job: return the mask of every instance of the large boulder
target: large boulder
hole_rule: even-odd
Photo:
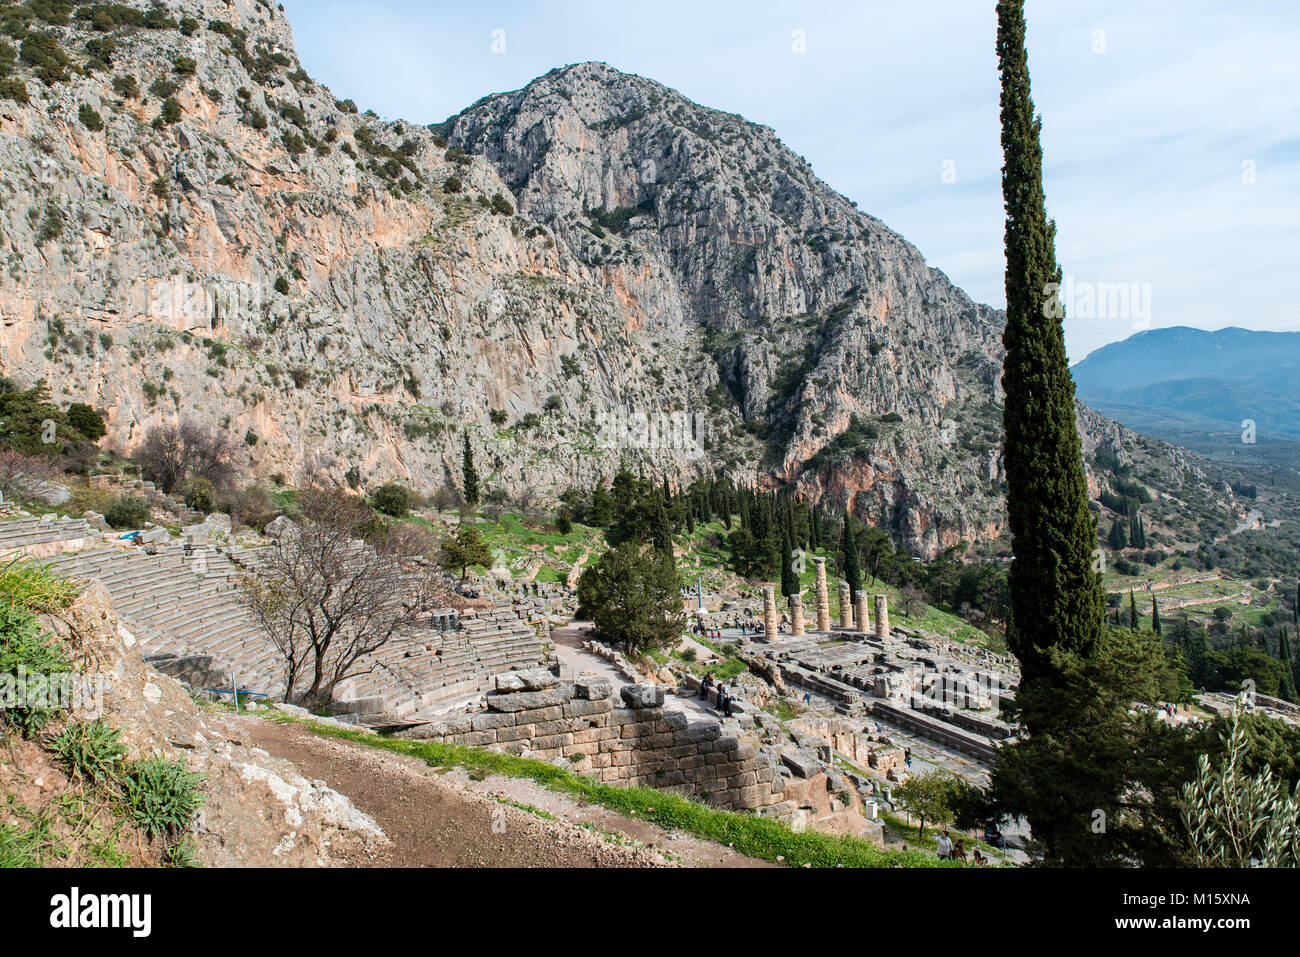
[[[665,699],[664,691],[661,686],[650,684],[625,685],[620,692],[623,701],[628,708],[639,709],[662,707]]]
[[[280,515],[265,526],[265,534],[272,539],[279,539],[293,536],[297,531],[297,527],[294,522],[285,516]]]

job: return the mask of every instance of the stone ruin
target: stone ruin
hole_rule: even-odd
[[[496,690],[486,696],[487,710],[426,724],[400,732],[399,736],[415,740],[436,740],[477,747],[492,747],[542,760],[562,759],[573,771],[592,774],[603,782],[664,788],[678,787],[723,809],[756,809],[781,802],[775,754],[765,754],[733,735],[724,735],[720,723],[707,721],[691,722],[684,713],[664,712],[664,689],[656,685],[625,685],[616,700],[609,680],[581,678],[565,682],[548,669],[535,669],[496,676]]]
[[[692,719],[684,712],[665,710],[665,688],[652,684],[625,685],[616,694],[609,680],[586,676],[564,681],[554,668],[511,672],[495,677],[496,690],[486,696],[486,710],[422,724],[398,733],[403,738],[474,746],[552,762],[607,783],[674,790],[720,809],[751,812],[785,821],[798,831],[807,827],[858,836],[882,845],[883,828],[869,817],[861,791],[871,788],[865,779],[834,768],[829,746],[820,751],[811,737],[791,743],[779,719],[739,702],[741,713],[725,721]],[[692,695],[696,688],[684,687],[677,692]]]

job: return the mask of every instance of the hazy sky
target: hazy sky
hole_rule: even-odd
[[[928,260],[979,301],[1003,305],[1002,223],[994,3],[990,0],[919,0],[849,3],[706,0],[541,0],[457,2],[404,0],[284,0],[305,68],[335,92],[390,119],[439,122],[489,93],[518,89],[553,67],[595,59],[666,84],[695,101],[769,126],[829,184],[913,242]],[[1300,6],[1296,0],[1151,0],[1144,2],[1029,0],[1030,61],[1037,107],[1043,113],[1047,200],[1058,227],[1058,256],[1068,277],[1067,342],[1072,360],[1148,325],[1300,330],[1300,303],[1288,283],[1300,274]]]

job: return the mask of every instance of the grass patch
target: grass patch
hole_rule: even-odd
[[[11,603],[34,613],[48,612],[66,607],[78,595],[78,589],[74,583],[53,573],[48,567],[21,557],[6,561],[0,568],[0,602]]]

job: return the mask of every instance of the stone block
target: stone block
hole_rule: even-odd
[[[564,706],[557,705],[555,706],[535,709],[528,712],[522,719],[538,724],[549,722],[560,721],[565,717],[564,710]]]
[[[564,717],[583,717],[593,715],[608,715],[613,709],[612,703],[609,699],[601,700],[586,700],[579,697],[563,706]]]
[[[497,740],[502,743],[521,740],[530,740],[536,733],[536,729],[534,725],[530,724],[522,724],[510,727],[504,727],[497,730]]]
[[[664,691],[661,686],[649,684],[627,685],[619,690],[623,702],[630,708],[638,710],[663,707],[664,702]]]
[[[680,745],[691,745],[717,739],[721,733],[721,728],[719,724],[707,721],[691,723],[677,732],[674,738],[674,743]]]
[[[789,750],[781,754],[782,763],[796,775],[802,778],[809,778],[823,770],[823,764],[815,755],[809,752],[800,750]]]
[[[471,716],[471,730],[476,731],[493,730],[515,726],[517,715],[512,713],[482,712]]]
[[[684,729],[689,726],[689,719],[686,714],[679,712],[669,712],[664,715],[663,721],[664,729],[670,731],[676,732]]]
[[[542,691],[559,683],[559,678],[548,670],[538,668],[497,674],[494,678],[495,689],[499,693],[511,693],[525,691]]]
[[[608,699],[612,696],[612,685],[607,679],[579,678],[574,681],[575,697],[582,700],[597,701]]]
[[[573,699],[573,685],[561,683],[553,687],[539,691],[524,691],[505,694],[488,694],[486,699],[489,710],[499,712],[517,712],[552,707],[559,707]]]

